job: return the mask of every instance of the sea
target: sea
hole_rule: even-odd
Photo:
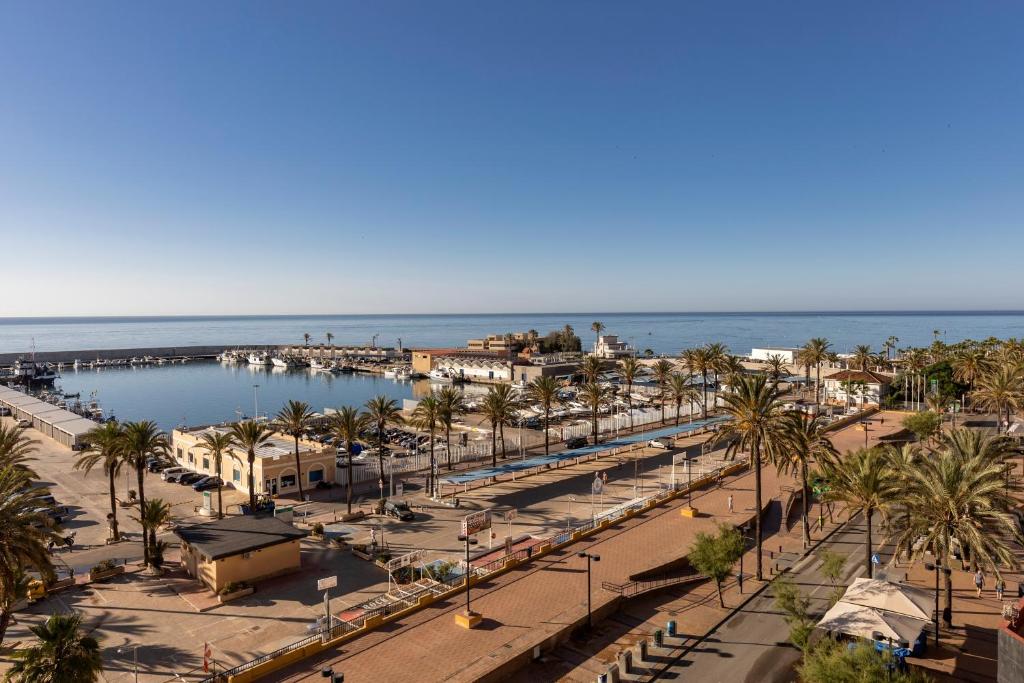
[[[591,323],[601,321],[607,330],[642,351],[649,349],[657,354],[677,354],[681,349],[711,342],[725,343],[733,353],[748,354],[753,347],[796,347],[812,337],[827,337],[836,352],[846,352],[861,343],[878,350],[891,335],[899,339],[898,347],[930,345],[936,338],[951,343],[964,339],[1024,337],[1024,312],[950,312],[676,313],[603,313],[448,315],[183,316],[177,317],[0,318],[0,353],[158,347],[200,345],[244,346],[251,344],[301,343],[308,332],[312,344],[325,343],[328,331],[336,345],[401,345],[405,348],[464,346],[469,338],[533,329],[544,335],[570,324],[587,346],[593,338]],[[62,371],[58,386],[68,393],[94,394],[106,411],[122,420],[153,419],[165,429],[181,424],[213,424],[245,415],[274,413],[289,399],[305,400],[316,410],[343,405],[359,405],[379,393],[399,400],[423,395],[429,388],[425,382],[399,382],[374,376],[317,374],[306,369],[288,370],[227,366],[212,361],[185,364]]]

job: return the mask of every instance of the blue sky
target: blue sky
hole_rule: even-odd
[[[2,258],[0,316],[55,315],[673,310],[1020,309],[1024,149],[1020,3],[886,2],[466,2],[4,3],[0,34],[0,239],[10,256]]]

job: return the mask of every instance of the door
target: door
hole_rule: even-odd
[[[271,495],[276,495],[278,488],[278,482],[277,478],[270,478],[265,481],[266,485],[265,490]]]

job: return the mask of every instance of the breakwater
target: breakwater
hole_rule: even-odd
[[[214,358],[223,351],[234,346],[214,345],[200,345],[196,346],[177,346],[109,349],[98,349],[63,351],[44,351],[35,353],[36,362],[69,363],[77,359],[83,361],[129,359],[134,357],[141,358],[145,356],[171,358],[169,357],[195,359]],[[0,366],[8,366],[14,363],[18,358],[27,359],[32,356],[31,352],[0,353]],[[277,349],[277,345],[246,345],[246,349],[265,350]]]

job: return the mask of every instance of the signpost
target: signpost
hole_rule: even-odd
[[[512,532],[512,520],[517,517],[517,512],[516,508],[511,508],[504,513],[504,521],[506,521],[508,525],[508,538],[511,538]]]
[[[389,593],[391,588],[391,583],[393,572],[404,567],[409,566],[422,559],[425,555],[425,551],[421,549],[419,550],[414,550],[404,555],[392,559],[385,564],[385,568],[388,572],[389,576]]]
[[[591,496],[592,520],[595,516],[594,501],[594,495],[601,495],[601,507],[603,507],[603,493],[604,483],[599,473],[595,471],[595,476],[591,486]]]
[[[329,639],[332,625],[329,601],[329,589],[337,586],[337,575],[333,576],[322,578],[317,581],[317,589],[324,592],[324,603],[326,628],[322,633],[322,640],[325,644]]]
[[[462,521],[461,528],[466,544],[465,578],[466,594],[466,608],[464,617],[460,619],[460,615],[456,615],[456,622],[468,629],[480,623],[481,616],[474,615],[470,608],[470,590],[472,571],[470,559],[470,537],[478,532],[491,529],[491,514],[489,510],[467,514]]]

